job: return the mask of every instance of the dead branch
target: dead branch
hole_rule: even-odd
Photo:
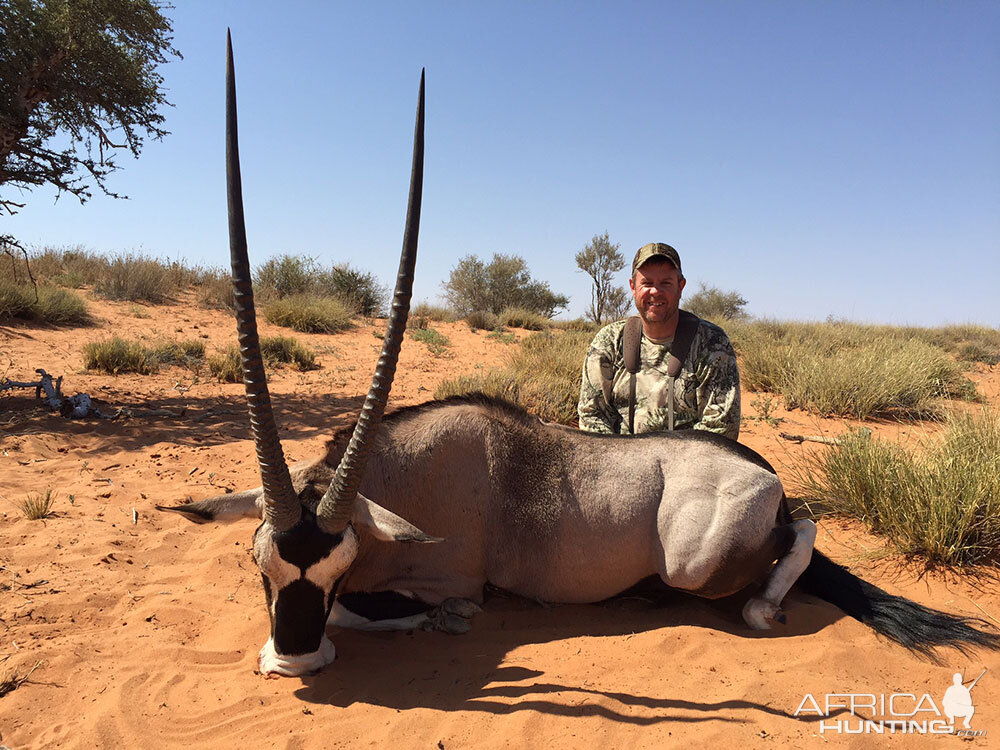
[[[842,444],[842,440],[838,438],[834,438],[823,436],[800,435],[783,432],[779,432],[779,436],[784,439],[800,443],[805,442],[815,442],[828,445],[838,445]],[[870,430],[864,429],[870,435]]]

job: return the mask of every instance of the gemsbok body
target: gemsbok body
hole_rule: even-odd
[[[482,396],[461,397],[400,409],[382,418],[409,309],[419,222],[423,160],[424,84],[421,76],[409,202],[399,274],[383,348],[370,391],[355,426],[335,434],[323,456],[288,470],[278,439],[259,350],[242,209],[231,45],[227,73],[227,164],[232,258],[238,329],[250,416],[262,477],[262,487],[172,508],[197,522],[262,517],[253,539],[254,558],[260,566],[271,627],[259,660],[261,672],[300,676],[331,663],[335,652],[324,631],[328,622],[365,628],[435,628],[454,633],[466,631],[488,584],[552,604],[603,601],[654,574],[671,587],[714,599],[757,585],[742,612],[749,628],[766,629],[785,621],[780,603],[795,582],[907,648],[929,656],[937,646],[1000,648],[1000,638],[983,621],[949,615],[889,594],[861,580],[813,549],[816,525],[790,517],[780,481],[768,463],[753,451],[722,436],[696,431],[605,437],[542,422],[512,404]]]

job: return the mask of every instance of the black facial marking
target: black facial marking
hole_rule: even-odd
[[[312,565],[318,562],[328,555],[332,549],[343,541],[343,534],[327,534],[316,525],[315,516],[303,507],[302,516],[297,524],[287,531],[273,532],[271,537],[276,545],[281,559],[300,568],[303,574]],[[254,534],[259,533],[264,527],[263,523]]]
[[[271,628],[273,632],[274,620],[272,610],[272,593],[269,578],[264,572],[261,573],[266,602],[267,609],[271,623]]]
[[[274,646],[277,653],[287,655],[312,653],[318,650],[324,630],[328,608],[325,604],[323,591],[313,583],[305,579],[297,579],[279,590],[275,607],[273,631]]]
[[[381,591],[379,592],[352,592],[341,595],[336,599],[345,609],[370,621],[397,619],[423,613],[431,609],[431,605],[414,598],[408,597],[396,591]]]

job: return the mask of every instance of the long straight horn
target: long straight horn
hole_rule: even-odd
[[[239,158],[235,80],[231,38],[227,29],[226,126],[226,158],[230,243],[238,337],[249,413],[263,485],[264,518],[279,531],[287,530],[299,522],[301,507],[293,488],[278,436],[269,396],[258,336],[244,218]]]
[[[417,249],[422,190],[424,143],[424,70],[420,81],[407,214],[399,270],[389,319],[381,353],[372,382],[347,449],[339,465],[334,479],[317,508],[317,521],[322,530],[332,533],[339,533],[346,529],[365,467],[367,457],[374,442],[378,425],[384,412],[394,375],[409,311]]]

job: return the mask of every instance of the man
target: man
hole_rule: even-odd
[[[668,430],[668,359],[679,321],[679,303],[685,283],[677,250],[663,243],[650,243],[640,248],[635,255],[629,284],[641,321],[640,367],[636,377],[634,433]],[[740,422],[740,386],[735,353],[724,331],[708,321],[695,318],[693,339],[674,384],[674,429],[701,429],[723,434],[734,440],[738,438]],[[580,429],[593,432],[629,434],[629,400],[630,376],[625,367],[624,342],[625,320],[602,327],[593,340],[583,367],[581,393],[578,409]]]

